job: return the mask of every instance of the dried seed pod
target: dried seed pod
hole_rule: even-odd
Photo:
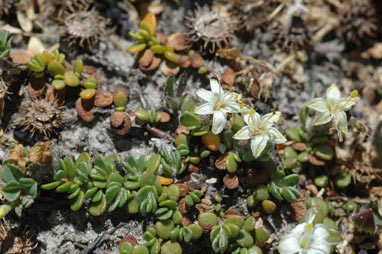
[[[278,46],[283,50],[288,50],[292,48],[296,50],[305,49],[310,47],[311,39],[311,34],[303,19],[299,16],[293,16],[289,26],[285,28],[281,25],[276,27],[272,30],[273,38],[274,42],[274,46]]]
[[[98,45],[98,41],[105,35],[105,31],[106,27],[111,22],[109,20],[99,15],[95,8],[90,9],[92,10],[82,10],[74,12],[69,15],[65,17],[65,21],[64,22],[66,34],[69,47],[76,45],[78,45],[83,48],[88,48],[92,51]]]
[[[33,243],[32,240],[35,234],[31,232],[25,227],[22,231],[20,228],[13,229],[9,226],[1,222],[0,227],[0,250],[7,251],[3,253],[9,253],[32,254],[37,247],[38,243]],[[8,244],[11,243],[11,245]]]
[[[15,125],[23,125],[27,129],[29,129],[32,133],[32,137],[36,131],[41,132],[44,136],[49,137],[53,134],[57,134],[57,129],[61,128],[62,114],[62,108],[54,106],[54,103],[49,101],[45,99],[37,99],[39,100],[30,101],[21,106],[21,109],[24,113],[18,117],[15,121]]]
[[[15,8],[13,8],[15,3],[19,1],[17,0],[0,0],[0,18],[1,18],[6,15],[8,15],[12,12],[13,12]]]
[[[234,34],[238,27],[238,23],[232,16],[231,18],[223,16],[213,11],[205,4],[203,8],[196,4],[196,10],[190,14],[185,17],[185,25],[189,30],[186,35],[191,43],[200,43],[200,51],[208,49],[209,53],[214,53],[217,49],[226,48],[231,44],[231,40],[235,38]]]
[[[345,10],[343,15],[341,18],[341,24],[339,27],[339,32],[342,36],[345,41],[348,42],[353,43],[359,46],[361,45],[361,41],[366,37],[376,37],[378,28],[378,22],[376,9],[374,7],[368,0],[363,0],[354,2],[348,6]]]
[[[268,20],[268,16],[272,13],[273,9],[272,1],[254,0],[236,0],[233,4],[233,8],[231,11],[231,15],[235,17],[239,20],[242,25],[240,27],[240,31],[245,33],[254,34],[257,28],[265,28]]]

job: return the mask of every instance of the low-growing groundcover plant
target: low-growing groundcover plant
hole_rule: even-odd
[[[127,254],[151,253],[155,254],[182,253],[183,248],[193,247],[202,237],[208,239],[212,250],[216,253],[251,254],[263,253],[261,248],[267,245],[270,238],[270,229],[264,226],[262,219],[230,209],[225,210],[224,200],[218,193],[206,195],[206,189],[193,189],[189,184],[177,180],[185,171],[187,165],[201,166],[207,163],[206,158],[216,153],[223,157],[223,164],[215,166],[228,171],[223,180],[226,189],[236,189],[238,185],[234,181],[241,181],[237,171],[240,164],[245,169],[245,162],[267,163],[274,160],[270,155],[273,149],[273,144],[283,144],[288,141],[281,132],[273,126],[279,123],[281,112],[273,111],[262,116],[246,104],[241,94],[223,90],[218,81],[210,79],[211,91],[200,89],[196,93],[204,102],[199,104],[192,100],[183,98],[176,109],[181,111],[180,121],[191,131],[187,134],[179,134],[175,141],[176,150],[164,146],[160,152],[150,157],[143,155],[137,158],[130,155],[125,161],[115,154],[104,157],[99,156],[94,158],[84,152],[74,161],[70,156],[59,159],[59,167],[54,169],[53,182],[41,184],[37,189],[37,182],[8,159],[0,172],[1,179],[7,184],[2,189],[2,194],[8,202],[0,207],[2,218],[14,208],[20,217],[22,209],[29,207],[37,197],[38,192],[53,190],[59,193],[66,193],[71,203],[70,207],[74,212],[85,206],[91,215],[96,216],[122,208],[127,213],[154,217],[156,222],[153,228],[149,227],[144,234],[145,243],[138,243],[134,241],[121,240],[119,249],[120,253]],[[322,192],[313,199],[306,195],[303,207],[305,215],[296,227],[282,236],[277,248],[280,254],[305,253],[330,253],[334,245],[342,240],[337,225],[330,218],[332,204],[321,198]],[[293,155],[298,153],[284,145],[285,163],[278,166],[267,184],[255,186],[253,193],[246,198],[247,207],[251,209],[261,202],[261,209],[268,214],[273,214],[282,203],[298,204],[301,194],[297,186],[299,179],[299,169],[303,164],[288,166]],[[349,98],[341,99],[337,87],[333,84],[328,90],[327,97],[314,99],[307,106],[319,111],[314,115],[312,125],[332,122],[339,132],[346,132],[347,118],[340,120],[337,116],[354,106],[358,100],[354,91]],[[305,124],[295,134],[293,129],[287,130],[287,136],[293,140],[308,141]],[[370,229],[361,215],[353,215],[354,223],[361,230]],[[321,158],[326,158],[327,148],[320,148],[316,154]],[[300,118],[306,123],[307,111],[304,107]],[[331,136],[331,131],[329,126],[321,135]],[[321,186],[319,180],[316,185]]]

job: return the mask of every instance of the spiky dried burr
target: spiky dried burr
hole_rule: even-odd
[[[39,99],[30,101],[21,106],[21,109],[24,113],[18,117],[15,121],[15,125],[23,125],[26,129],[30,130],[33,137],[37,131],[47,137],[49,137],[53,134],[57,134],[57,130],[61,128],[62,124],[62,116],[63,114],[61,108],[56,107],[55,104],[45,99]]]
[[[224,16],[211,10],[206,4],[202,7],[196,4],[196,9],[191,13],[185,17],[185,25],[188,29],[186,34],[188,38],[192,43],[196,43],[200,45],[200,51],[208,49],[209,53],[214,53],[218,49],[227,48],[235,37],[234,33],[238,28],[238,22],[231,17]]]

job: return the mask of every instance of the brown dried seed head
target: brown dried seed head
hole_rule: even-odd
[[[229,18],[221,15],[220,14],[210,10],[210,8],[205,4],[203,8],[197,5],[197,9],[185,17],[185,25],[188,29],[187,36],[189,40],[194,43],[198,43],[200,46],[200,51],[205,50],[208,48],[210,53],[214,53],[217,49],[226,48],[230,45],[233,38],[235,38],[234,34],[238,27],[238,22],[233,17]]]
[[[95,106],[100,107],[105,107],[110,106],[113,102],[113,95],[111,92],[104,90],[97,90],[95,97],[95,102],[94,100]]]
[[[110,22],[109,20],[99,15],[97,11],[94,8],[89,11],[81,11],[75,12],[67,16],[64,21],[67,37],[69,47],[73,46],[76,44],[80,46],[85,48],[94,49],[97,45],[99,40],[105,35],[105,31],[106,27]]]
[[[369,37],[376,37],[378,29],[378,19],[376,9],[369,1],[365,0],[361,0],[359,1],[354,1],[345,8],[344,14],[341,18],[341,24],[339,27],[339,33],[342,34],[344,40],[347,42],[353,43],[359,46],[364,38]]]
[[[61,128],[62,114],[62,108],[55,107],[54,103],[50,102],[45,99],[38,99],[36,100],[27,102],[21,106],[21,109],[24,113],[20,117],[15,120],[15,125],[23,125],[27,129],[31,130],[32,136],[37,131],[49,138],[53,133],[57,134],[57,130]]]

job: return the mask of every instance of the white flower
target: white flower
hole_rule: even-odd
[[[204,89],[198,89],[196,92],[197,95],[207,103],[201,105],[196,108],[194,114],[207,115],[213,114],[212,131],[215,134],[219,134],[224,128],[227,121],[227,113],[235,113],[239,112],[240,106],[238,101],[241,99],[241,95],[236,93],[230,92],[225,92],[217,81],[211,78],[210,83],[211,87],[211,91]]]
[[[266,146],[267,142],[269,141],[273,143],[280,144],[286,142],[286,138],[272,125],[280,118],[281,112],[277,112],[271,113],[261,116],[252,109],[252,112],[245,114],[243,118],[247,125],[238,131],[232,138],[242,140],[251,139],[251,149],[254,157],[256,158],[260,156]]]
[[[347,133],[347,119],[345,111],[349,110],[361,99],[356,95],[358,94],[356,90],[352,92],[350,97],[345,98],[341,98],[340,92],[335,83],[328,88],[326,95],[326,98],[315,98],[306,106],[317,111],[313,119],[313,125],[322,125],[327,123],[331,121],[335,124],[340,140],[342,140],[342,132]]]
[[[313,221],[315,216],[312,212],[311,215],[307,222],[300,224],[293,229],[291,233],[285,236],[281,239],[279,243],[278,250],[280,254],[329,254],[331,250],[331,243],[327,242],[329,234],[326,228],[323,224],[317,224],[313,226]]]

